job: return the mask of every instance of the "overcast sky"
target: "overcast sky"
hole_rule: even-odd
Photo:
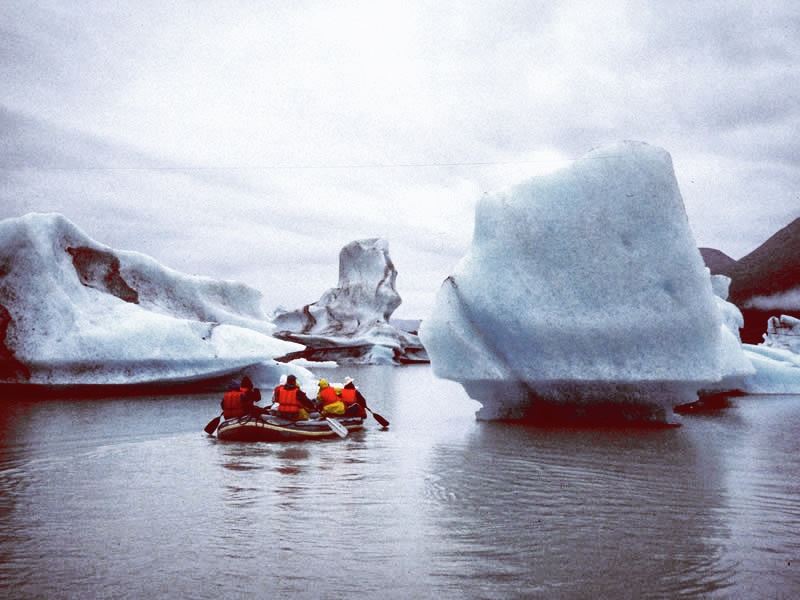
[[[800,8],[796,2],[588,2],[335,2],[331,1],[113,2],[0,1],[0,219],[33,211],[60,211],[97,240],[117,248],[144,251],[169,266],[192,273],[245,280],[264,292],[266,309],[310,303],[336,283],[339,249],[354,238],[387,237],[404,302],[395,316],[425,317],[439,284],[466,249],[471,236],[474,204],[481,195],[562,166],[594,147],[622,139],[644,140],[670,151],[697,243],[741,257],[800,214]]]

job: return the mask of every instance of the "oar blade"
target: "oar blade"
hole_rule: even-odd
[[[213,419],[205,426],[204,431],[209,435],[213,435],[217,428],[219,424],[221,419],[221,415]]]
[[[390,422],[382,416],[380,414],[370,411],[373,416],[378,423],[384,428],[388,428],[390,424]]]
[[[337,434],[341,438],[345,438],[349,433],[346,427],[336,420],[326,417],[325,420],[328,425],[333,432]]]

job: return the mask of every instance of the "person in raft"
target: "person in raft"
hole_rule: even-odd
[[[354,384],[354,380],[350,377],[345,377],[344,382],[345,384],[341,391],[341,399],[345,406],[345,416],[354,417],[366,418],[366,409],[367,405],[366,400]]]
[[[317,397],[317,407],[323,417],[330,416],[343,416],[345,413],[345,404],[339,397],[333,387],[331,387],[326,379],[320,379],[319,384],[319,391]]]
[[[247,416],[257,417],[263,413],[265,409],[254,404],[261,400],[261,394],[259,389],[254,387],[252,381],[249,377],[245,376],[242,380],[238,389],[231,390],[225,393],[221,402],[222,413],[225,420]]]
[[[287,376],[286,383],[278,386],[274,389],[273,398],[273,403],[277,404],[277,414],[281,417],[293,420],[305,420],[309,418],[309,411],[315,410],[314,404],[301,389],[297,385],[296,376],[291,374]]]

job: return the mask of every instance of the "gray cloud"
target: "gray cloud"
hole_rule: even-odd
[[[797,129],[800,122],[800,17],[793,2],[570,2],[406,3],[242,2],[84,3],[79,7],[55,1],[0,4],[0,217],[35,210],[59,210],[107,244],[144,251],[175,268],[216,276],[243,277],[265,289],[268,303],[292,305],[312,300],[334,283],[338,248],[356,237],[387,236],[410,300],[408,317],[421,316],[438,285],[470,241],[473,205],[480,194],[510,185],[602,144],[622,139],[642,139],[671,151],[697,242],[740,257],[800,213]]]

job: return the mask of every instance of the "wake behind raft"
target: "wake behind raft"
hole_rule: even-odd
[[[225,420],[219,426],[216,433],[218,439],[224,441],[241,441],[245,442],[256,441],[268,442],[285,441],[318,440],[336,437],[345,437],[348,433],[363,429],[363,418],[357,417],[314,419],[295,421],[267,414],[258,417],[252,416],[247,416]]]

